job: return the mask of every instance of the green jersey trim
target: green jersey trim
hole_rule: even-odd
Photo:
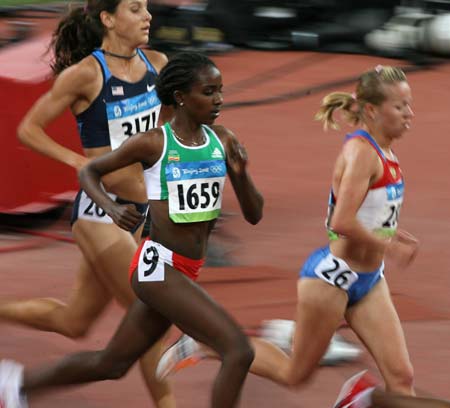
[[[220,213],[224,185],[226,177],[226,155],[224,147],[221,141],[214,131],[206,125],[201,125],[205,138],[205,143],[199,146],[184,146],[175,136],[168,122],[161,127],[164,135],[164,145],[161,157],[150,169],[146,169],[146,180],[149,199],[158,200],[168,200],[169,217],[173,222],[180,223],[209,221],[218,217]]]
[[[218,218],[220,214],[221,209],[214,210],[200,213],[180,214],[172,214],[170,217],[173,222],[178,223],[185,223],[198,222],[209,221]]]

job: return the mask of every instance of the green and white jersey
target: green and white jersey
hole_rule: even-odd
[[[223,191],[226,175],[225,149],[219,138],[212,129],[205,125],[201,125],[205,136],[205,143],[200,146],[186,146],[180,143],[173,133],[168,122],[161,127],[164,135],[164,146],[162,154],[158,161],[151,167],[144,171],[147,192],[149,200],[168,200],[169,208],[169,216],[174,223],[185,223],[207,221],[217,218],[220,213]]]

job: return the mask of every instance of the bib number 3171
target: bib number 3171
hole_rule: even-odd
[[[335,257],[331,254],[330,254],[320,262],[316,267],[314,271],[317,276],[321,279],[332,285],[337,287],[346,291],[352,286],[352,284],[358,280],[358,275],[350,269],[346,263],[341,259]]]

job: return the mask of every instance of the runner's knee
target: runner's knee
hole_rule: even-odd
[[[89,331],[90,325],[91,324],[84,324],[72,323],[63,328],[63,332],[62,334],[66,337],[73,339],[80,339],[86,337]]]
[[[64,311],[61,320],[60,333],[69,338],[74,339],[78,339],[86,337],[95,319],[77,318],[72,317],[69,315],[64,316]]]
[[[254,359],[255,354],[253,349],[244,333],[239,333],[234,335],[224,353],[223,360],[244,368],[249,368]]]
[[[413,388],[414,376],[414,371],[411,363],[409,361],[402,364],[398,363],[393,367],[389,371],[388,378],[385,379],[386,383],[387,389],[391,391],[403,393],[408,393]]]
[[[295,389],[302,388],[305,384],[309,382],[313,376],[314,370],[300,371],[299,370],[293,371],[291,367],[286,372],[284,380],[284,385],[290,388]]]

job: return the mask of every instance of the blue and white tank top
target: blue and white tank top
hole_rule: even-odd
[[[161,107],[161,103],[157,95],[155,88],[156,71],[141,49],[137,49],[139,56],[147,65],[147,71],[142,79],[134,83],[127,82],[113,76],[108,68],[103,51],[97,48],[92,54],[101,65],[103,77],[103,86],[99,94],[92,104],[84,111],[76,116],[81,141],[84,148],[91,148],[107,146],[111,146],[112,150],[116,149],[129,137],[140,132],[145,132],[157,126]]]

